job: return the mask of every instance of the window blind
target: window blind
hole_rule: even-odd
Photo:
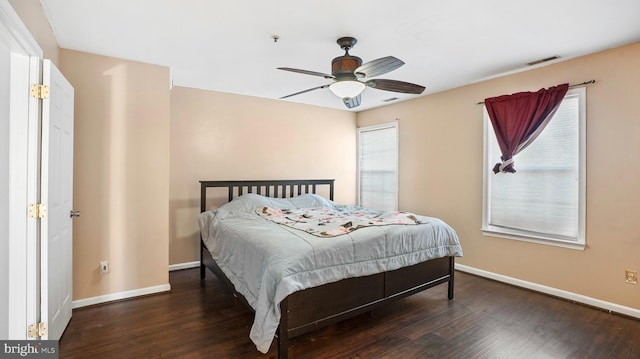
[[[397,203],[398,191],[397,186],[398,138],[397,124],[385,125],[358,129],[358,153],[359,157],[358,170],[358,204],[362,207],[385,210],[397,210]]]
[[[580,162],[579,143],[579,95],[566,95],[556,113],[542,133],[530,146],[514,157],[517,173],[490,175],[490,199],[488,224],[491,226],[525,231],[564,238],[577,241],[579,226],[579,166]],[[495,137],[491,132],[490,159],[498,158],[500,153]]]

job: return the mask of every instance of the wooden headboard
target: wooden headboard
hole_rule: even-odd
[[[238,181],[200,181],[201,187],[201,212],[206,211],[206,194],[207,188],[220,187],[228,187],[228,202],[245,193],[255,193],[269,197],[280,198],[292,197],[303,194],[310,193],[316,194],[317,186],[329,186],[329,199],[334,200],[334,179],[315,179],[313,180],[252,180],[246,181],[242,180]]]

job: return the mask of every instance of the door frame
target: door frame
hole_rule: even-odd
[[[40,107],[37,100],[30,97],[30,83],[40,83],[41,75],[41,61],[44,52],[7,0],[0,0],[0,39],[9,49],[11,53],[9,136],[9,171],[10,175],[9,188],[9,236],[8,240],[9,254],[8,339],[27,340],[27,325],[37,323],[39,298],[37,250],[38,252],[38,221],[27,216],[27,209],[29,204],[37,203],[39,198],[39,137],[40,130],[39,125]]]

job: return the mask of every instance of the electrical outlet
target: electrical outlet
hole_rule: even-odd
[[[108,261],[101,261],[100,264],[100,271],[102,274],[106,274],[109,273],[110,270]]]
[[[625,270],[625,279],[626,283],[634,284],[638,284],[638,276],[637,271],[633,270]]]

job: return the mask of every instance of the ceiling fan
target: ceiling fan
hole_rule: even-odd
[[[361,92],[367,87],[388,91],[410,94],[420,94],[425,90],[424,86],[401,81],[385,79],[373,79],[362,81],[360,80],[381,75],[394,70],[402,66],[404,62],[392,56],[383,57],[363,64],[361,58],[350,55],[348,51],[357,43],[357,39],[350,37],[342,37],[337,40],[338,45],[345,51],[345,55],[337,57],[332,60],[332,74],[327,74],[318,72],[286,67],[280,67],[276,69],[322,77],[335,80],[335,82],[297,92],[280,98],[283,99],[319,89],[329,88],[335,95],[341,98],[347,108],[353,108],[359,106],[361,102]]]

